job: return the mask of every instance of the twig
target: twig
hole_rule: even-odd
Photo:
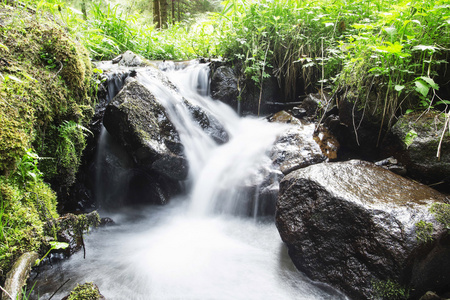
[[[442,142],[444,138],[447,127],[448,125],[449,127],[449,133],[450,131],[450,112],[446,114],[446,118],[445,120],[443,129],[442,134],[440,138],[440,142],[439,143],[437,152],[436,156],[440,161],[441,152]]]
[[[12,296],[1,286],[0,285],[0,288],[10,299],[14,300]]]
[[[71,278],[70,278],[66,280],[54,293],[50,296],[48,300],[52,299],[56,294],[67,282],[71,280]]]
[[[83,249],[83,257],[85,260],[86,256],[86,250],[83,236],[83,232],[81,230],[80,236]]]
[[[264,77],[264,73],[265,69],[267,55],[270,45],[270,41],[269,41],[265,54],[263,66],[261,76],[261,82],[260,91],[258,107],[258,118],[260,115],[260,110],[262,95],[262,89]]]
[[[61,66],[57,73],[55,74],[54,78],[56,78],[58,74],[59,74],[63,67],[63,64],[60,62],[59,62]]]

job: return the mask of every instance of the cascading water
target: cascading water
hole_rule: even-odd
[[[214,101],[207,96],[207,70],[205,66],[197,65],[180,70],[168,70],[167,75],[171,82],[177,84],[176,89],[170,88],[141,69],[136,78],[152,92],[165,108],[179,133],[190,168],[186,195],[173,199],[167,206],[123,207],[120,212],[110,215],[118,225],[97,229],[85,237],[87,253],[85,260],[80,252],[39,275],[36,291],[40,294],[40,299],[47,299],[61,283],[70,278],[69,283],[55,296],[58,300],[78,283],[93,281],[108,300],[121,299],[337,299],[346,298],[328,287],[312,283],[296,270],[292,264],[281,241],[273,221],[243,217],[242,211],[248,211],[248,187],[256,188],[267,178],[276,173],[271,168],[271,162],[265,154],[283,128],[255,118],[240,118],[225,104]],[[194,120],[187,105],[199,106],[224,128],[227,133],[228,142],[220,144]]]

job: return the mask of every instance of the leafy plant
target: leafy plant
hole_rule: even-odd
[[[38,168],[38,162],[40,158],[32,149],[28,149],[21,159],[18,163],[17,167],[17,171],[20,181],[24,184],[28,182],[28,181],[37,182],[43,175]]]
[[[69,244],[65,242],[51,241],[48,243],[50,244],[50,248],[42,258],[36,260],[35,262],[35,266],[37,266],[49,255],[52,250],[56,250],[65,249],[70,246],[69,245]]]
[[[404,142],[408,149],[410,145],[411,146],[414,140],[418,135],[416,131],[412,130],[410,130],[406,135],[404,139]]]

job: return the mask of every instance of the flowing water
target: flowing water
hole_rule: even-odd
[[[271,162],[266,155],[277,135],[285,129],[280,125],[270,124],[257,118],[240,118],[227,106],[208,97],[208,84],[207,67],[198,64],[179,70],[170,67],[166,73],[171,82],[177,85],[175,90],[144,70],[138,71],[137,80],[147,86],[166,109],[180,136],[190,168],[185,195],[172,199],[168,205],[156,206],[122,207],[119,212],[106,214],[115,220],[116,225],[97,229],[85,236],[86,256],[84,260],[82,251],[62,262],[49,267],[39,275],[35,293],[39,293],[41,299],[48,299],[62,283],[68,281],[53,299],[60,299],[78,283],[94,281],[107,300],[132,299],[344,299],[346,298],[327,286],[311,282],[293,266],[281,241],[272,218],[246,217],[240,212],[249,209],[243,198],[243,187],[256,186],[277,172],[272,169]],[[194,121],[185,103],[185,99],[192,105],[200,107],[224,128],[228,135],[229,142],[220,145]],[[253,204],[255,213],[258,204],[256,199]]]

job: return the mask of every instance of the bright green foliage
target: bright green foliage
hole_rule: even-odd
[[[407,147],[407,148],[412,144],[414,140],[418,135],[416,131],[412,130],[410,130],[406,135],[404,139],[404,142]]]
[[[432,234],[434,229],[432,223],[421,220],[415,224],[416,228],[416,240],[420,243],[426,243],[432,240]]]
[[[389,279],[385,281],[377,281],[373,283],[373,288],[374,294],[376,299],[397,300],[405,300],[409,298],[409,290],[399,284],[395,281]]]
[[[0,5],[0,46],[1,55],[0,70],[0,281],[2,281],[14,261],[23,253],[29,251],[39,251],[44,242],[45,232],[55,231],[44,227],[58,218],[56,196],[48,184],[44,183],[43,179],[62,178],[67,174],[75,174],[84,144],[84,130],[80,123],[88,121],[92,113],[92,102],[91,66],[88,53],[80,44],[72,39],[65,30],[60,28],[47,13],[35,14],[24,8],[13,7],[3,2]],[[49,162],[59,165],[53,174],[44,165]],[[51,6],[47,1],[39,4]],[[56,3],[53,8],[58,12]],[[67,157],[71,158],[60,162]]]
[[[241,59],[245,61],[244,74],[259,82],[263,65],[273,66],[273,73],[285,88],[287,97],[295,95],[294,91],[288,92],[295,84],[295,78],[303,77],[305,88],[318,82],[321,87],[329,87],[337,90],[342,87],[355,89],[363,100],[371,90],[377,95],[376,103],[372,104],[374,113],[391,118],[397,111],[406,97],[415,94],[418,101],[406,103],[411,106],[420,105],[427,107],[433,101],[440,101],[434,92],[428,99],[430,87],[435,92],[439,87],[435,77],[441,68],[445,68],[447,53],[450,43],[450,4],[444,0],[412,1],[328,1],[324,0],[308,1],[229,1],[222,15],[222,34],[220,52],[230,59]]]
[[[7,179],[1,175],[0,178],[0,241],[0,277],[4,277],[14,261],[23,253],[29,251],[38,251],[43,241],[43,235],[45,223],[57,217],[56,208],[56,195],[40,178],[29,182],[25,185],[21,183],[21,175],[17,173]]]
[[[42,169],[45,173],[46,179],[54,181],[59,185],[70,186],[75,180],[76,173],[81,162],[81,156],[86,144],[86,138],[87,134],[92,134],[90,131],[81,125],[73,121],[64,121],[58,127],[54,126],[50,126],[47,138],[44,140],[46,147],[42,148],[41,150],[44,156],[49,158],[42,160],[40,164]]]
[[[435,203],[431,206],[430,211],[434,216],[437,221],[443,224],[446,229],[450,230],[450,204],[444,203]]]
[[[101,296],[98,289],[92,282],[89,282],[81,285],[77,285],[77,287],[72,291],[67,299],[68,300],[96,300],[100,299]]]

